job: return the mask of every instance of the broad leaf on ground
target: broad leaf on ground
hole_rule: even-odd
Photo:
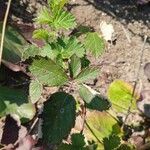
[[[68,80],[68,79],[67,75],[63,69],[64,68],[62,68],[54,63],[51,59],[48,59],[40,57],[36,59],[33,59],[32,65],[31,65],[29,69],[33,75],[41,84],[52,86],[59,86],[65,84]]]
[[[86,38],[85,41],[85,46],[87,50],[88,50],[96,57],[100,56],[103,52],[105,48],[104,40],[97,34],[99,33],[93,32],[92,33],[88,33]]]
[[[70,95],[66,93],[62,92],[59,92],[52,94],[48,101],[45,102],[43,112],[43,125],[42,127],[43,139],[45,143],[49,143],[53,144],[60,143],[64,137],[65,138],[68,135],[71,129],[74,125],[75,121],[76,105],[76,103],[73,97]]]
[[[90,80],[95,79],[97,76],[98,78],[98,76],[100,72],[101,71],[97,68],[93,67],[88,67],[84,69],[80,72],[80,74],[76,77],[75,81],[79,82],[77,83],[82,83],[87,81]]]
[[[42,89],[42,84],[38,82],[40,81],[36,80],[32,80],[29,87],[29,93],[30,99],[33,104],[37,102],[41,96],[42,91],[43,87]]]
[[[7,26],[5,34],[4,45],[3,53],[2,57],[3,59],[13,63],[16,63],[20,61],[21,59],[22,54],[23,52],[23,48],[27,43],[26,41],[16,29],[10,26]],[[1,39],[2,23],[1,24],[0,22],[0,41]]]
[[[6,87],[0,86],[0,117],[10,114],[15,114],[19,116],[23,121],[30,120],[34,117],[35,113],[35,109],[34,105],[28,102],[28,98],[26,94],[25,95],[25,91],[16,89],[14,89]]]
[[[111,134],[120,135],[121,130],[119,125],[117,121],[110,115],[106,112],[92,111],[88,111],[90,112],[87,112],[86,122],[86,126],[84,132],[84,133],[88,140],[94,140],[98,145],[98,149],[105,149],[101,147],[103,147],[103,140],[104,138],[108,138]]]
[[[132,96],[133,88],[131,85],[121,80],[115,80],[115,81],[111,83],[108,89],[108,97],[112,103],[112,106],[118,110],[116,111],[123,112],[127,112],[128,109],[131,104],[131,100],[133,99],[132,104],[131,111],[136,109],[136,100],[139,99],[139,95],[135,94],[136,95]]]
[[[71,57],[71,61],[69,65],[70,75],[73,79],[74,78],[80,73],[81,69],[81,61],[79,57],[78,58],[75,54]]]
[[[110,104],[108,100],[100,95],[101,94],[92,89],[88,86],[84,84],[82,84],[81,86],[80,84],[79,92],[80,96],[86,103],[87,108],[92,109],[98,110],[101,111],[108,110],[111,105]]]

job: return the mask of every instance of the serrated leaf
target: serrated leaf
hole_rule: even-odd
[[[80,84],[79,92],[80,96],[86,103],[87,108],[92,109],[93,109],[101,111],[108,110],[111,105],[110,104],[108,100],[100,95],[101,94],[96,91],[92,89],[88,86],[84,84],[82,84],[81,86]]]
[[[80,73],[81,69],[81,61],[79,57],[78,58],[75,54],[71,57],[71,61],[69,65],[70,72],[70,76],[73,78],[74,78]]]
[[[98,145],[98,150],[103,149],[105,149],[101,147],[103,147],[103,140],[104,138],[108,138],[111,134],[120,135],[121,130],[119,125],[117,121],[111,116],[108,113],[104,112],[95,111],[91,111],[87,113],[85,130],[84,131],[85,136],[90,140],[94,140]]]
[[[37,79],[41,84],[52,86],[59,86],[64,84],[68,81],[68,77],[64,70],[59,66],[54,63],[51,59],[48,59],[40,57],[41,58],[35,59],[34,58],[32,64],[29,68],[29,69],[31,72]]]
[[[105,47],[104,40],[97,34],[99,33],[93,32],[92,33],[88,33],[86,38],[85,41],[85,46],[87,50],[88,50],[96,57],[100,56],[103,52]]]
[[[108,89],[108,97],[111,101],[112,102],[112,106],[117,109],[118,112],[127,112],[128,109],[131,104],[131,100],[133,99],[132,108],[131,106],[131,111],[136,109],[136,101],[139,97],[139,95],[135,94],[136,95],[132,96],[133,88],[131,85],[121,80],[115,80],[115,81],[111,83]]]
[[[51,25],[56,29],[71,29],[75,27],[76,25],[75,17],[70,13],[66,11],[62,10],[58,11],[57,9],[57,13],[56,11],[53,17],[53,22],[49,24]]]
[[[33,45],[29,44],[31,45],[27,45],[24,49],[24,52],[22,53],[22,57],[21,57],[24,62],[25,60],[30,58],[31,57],[35,57],[35,56],[40,54],[40,48],[39,48],[36,46],[32,44]]]
[[[114,134],[113,134],[108,137],[103,139],[104,146],[105,150],[116,150],[117,147],[118,149],[119,145],[120,147],[121,141],[120,137]]]
[[[47,41],[48,41],[49,37],[49,32],[47,30],[43,29],[37,29],[39,30],[35,30],[33,33],[33,38],[37,39],[41,39]]]
[[[97,76],[98,78],[99,73],[99,69],[97,68],[92,67],[88,67],[84,69],[80,72],[80,74],[76,77],[75,81],[79,82],[77,83],[82,83],[88,80],[91,80],[96,78]]]
[[[67,136],[74,125],[75,121],[76,105],[76,103],[73,97],[70,95],[66,93],[62,92],[58,92],[51,95],[51,96],[48,101],[47,100],[44,104],[43,115],[43,124],[42,129],[43,137],[43,141],[46,143],[56,144],[61,142],[63,138]]]
[[[43,7],[43,9],[39,12],[37,16],[38,16],[35,20],[37,23],[42,24],[51,24],[53,22],[53,18],[51,13],[47,7]]]
[[[32,106],[32,104],[28,102],[28,98],[24,91],[22,90],[14,89],[6,87],[0,86],[0,117],[7,116],[5,115],[12,114],[16,114],[24,121],[30,120],[34,117],[35,113],[35,108],[33,104]]]
[[[64,38],[64,42],[66,45],[64,48],[62,55],[64,59],[67,58],[71,57],[74,53],[75,54],[79,57],[80,57],[80,58],[84,56],[85,52],[85,50],[83,46],[76,38],[76,37],[71,36],[73,37],[69,38]]]
[[[48,3],[50,7],[52,10],[52,11],[56,11],[61,10],[68,1],[69,0],[48,0]]]
[[[29,93],[30,99],[33,104],[37,102],[41,96],[42,91],[43,87],[42,88],[41,82],[40,84],[38,80],[32,80],[29,87]]]
[[[23,52],[23,48],[27,43],[26,41],[16,29],[10,26],[7,26],[5,34],[4,45],[2,58],[7,61],[14,63],[20,62],[21,58]],[[0,41],[1,39],[2,23],[1,24],[0,22]]]

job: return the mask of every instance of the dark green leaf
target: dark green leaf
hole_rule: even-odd
[[[87,108],[91,109],[100,110],[98,111],[103,111],[109,109],[110,105],[110,104],[107,99],[101,96],[100,93],[99,93],[92,89],[88,86],[83,84],[83,85],[80,86],[79,91],[80,96],[86,103]]]
[[[118,148],[121,143],[121,141],[120,137],[114,134],[110,135],[107,139],[106,136],[103,140],[105,150],[116,150],[116,148]]]
[[[16,63],[20,61],[21,59],[22,54],[23,52],[23,48],[27,43],[26,41],[16,29],[10,26],[7,26],[5,34],[4,45],[3,53],[2,57],[3,59],[13,63]],[[0,23],[0,39],[1,39],[2,23]]]
[[[40,57],[41,58],[35,59],[33,59],[32,65],[29,67],[31,68],[29,68],[31,72],[37,79],[41,84],[52,86],[59,86],[65,84],[68,80],[68,78],[66,74],[62,68],[54,63],[52,60]]]
[[[105,47],[103,39],[100,37],[99,37],[98,33],[94,32],[90,33],[88,33],[86,38],[85,41],[85,46],[87,50],[88,50],[96,57],[100,56],[104,50]]]
[[[71,61],[69,65],[70,72],[70,76],[74,78],[80,73],[81,69],[81,61],[79,57],[78,58],[75,54],[71,57]]]
[[[98,78],[99,73],[99,69],[97,68],[92,67],[88,67],[84,69],[83,69],[79,75],[77,76],[75,80],[79,83],[82,83],[88,80],[91,80],[96,78],[97,76]]]
[[[21,119],[26,119],[23,121],[30,120],[34,117],[35,113],[35,108],[33,104],[32,106],[32,104],[28,102],[28,98],[24,91],[22,90],[14,89],[6,87],[0,86],[0,117],[10,114],[14,114],[18,115]]]
[[[60,143],[64,137],[65,138],[68,135],[71,129],[74,125],[75,121],[76,105],[76,103],[73,97],[70,95],[66,93],[62,92],[56,92],[58,93],[54,93],[46,103],[45,101],[43,112],[43,127],[42,125],[43,138],[44,142],[53,144]]]

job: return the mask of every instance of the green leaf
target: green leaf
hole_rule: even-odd
[[[25,91],[16,89],[14,89],[6,87],[0,86],[0,117],[7,116],[5,115],[11,114],[15,114],[19,116],[23,121],[28,121],[32,119],[34,117],[35,113],[35,108],[33,104],[32,106],[32,104],[28,102],[28,98],[26,94],[25,95]]]
[[[133,88],[131,85],[121,80],[114,80],[116,81],[112,82],[108,89],[108,94],[107,94],[109,99],[111,100],[112,104],[113,107],[117,109],[118,112],[127,112],[128,109],[131,104],[131,99],[133,99],[132,108],[131,106],[131,111],[136,109],[136,101],[139,97],[136,93],[135,96],[132,96]]]
[[[44,104],[43,115],[43,124],[42,129],[43,137],[43,141],[46,143],[56,144],[61,142],[63,138],[64,138],[69,134],[71,129],[74,125],[75,121],[76,105],[76,103],[73,97],[70,95],[66,93],[62,92],[58,92],[51,95],[51,96],[48,101],[47,100]]]
[[[85,138],[83,134],[79,133],[75,133],[77,134],[72,134],[71,137],[71,144],[62,143],[59,147],[58,150],[90,150],[88,146],[87,146],[85,142]]]
[[[110,106],[110,104],[107,99],[101,96],[100,93],[99,93],[92,89],[88,86],[84,84],[82,84],[81,86],[80,84],[79,92],[80,96],[86,103],[87,108],[92,109],[98,110],[101,111],[108,110]]]
[[[26,41],[16,29],[10,26],[7,26],[5,34],[4,45],[3,53],[2,57],[3,59],[13,63],[16,63],[20,61],[21,59],[22,54],[23,52],[23,48],[27,43]],[[1,24],[0,22],[0,41],[1,39],[2,23]]]
[[[88,67],[89,67],[90,63],[89,58],[88,60],[86,56],[85,56],[81,58],[81,67],[82,69]]]
[[[105,150],[116,150],[117,147],[118,149],[119,145],[120,147],[121,141],[120,137],[114,134],[112,135],[111,135],[107,138],[105,138],[103,139],[104,145]]]
[[[64,48],[62,55],[64,59],[67,58],[71,57],[74,53],[75,54],[79,57],[82,58],[84,56],[85,52],[85,50],[82,44],[78,41],[76,37],[72,36],[71,38],[64,38],[65,47]]]
[[[73,78],[74,78],[80,73],[81,69],[81,61],[79,57],[78,58],[75,54],[71,57],[71,61],[69,65],[70,72],[70,76]]]
[[[133,145],[125,144],[121,144],[119,148],[116,149],[119,150],[136,150],[136,149]]]
[[[56,11],[53,17],[53,22],[48,25],[52,25],[55,29],[59,30],[57,29],[71,29],[75,27],[76,25],[75,17],[70,13],[66,11],[63,10],[59,11],[57,9],[57,13]]]
[[[35,59],[34,58],[32,64],[29,68],[29,69],[31,72],[37,79],[41,84],[52,86],[59,86],[65,84],[68,80],[67,74],[64,71],[61,67],[57,65],[50,59],[48,59],[40,57],[41,58]]]
[[[88,33],[86,38],[85,41],[85,46],[87,50],[88,50],[96,57],[100,56],[103,52],[105,47],[104,40],[100,37],[99,37],[98,33],[94,32],[92,33]]]
[[[40,54],[40,48],[39,48],[36,46],[32,44],[32,45],[30,44],[31,45],[27,45],[24,49],[24,52],[22,54],[22,60],[25,61],[25,60],[30,58],[31,57],[35,57],[35,56]]]
[[[75,81],[79,82],[77,83],[82,83],[88,80],[91,80],[96,78],[97,76],[98,78],[99,73],[99,69],[97,68],[92,67],[88,67],[84,69],[80,72],[80,74],[76,77]]]
[[[68,1],[69,0],[48,0],[48,3],[50,7],[52,10],[52,11],[56,11],[61,10]]]
[[[96,149],[101,149],[103,145],[103,140],[104,138],[108,138],[111,134],[114,134],[119,136],[121,132],[120,126],[119,125],[117,121],[111,116],[108,113],[104,112],[95,111],[91,111],[87,113],[85,130],[84,131],[85,136],[89,139],[87,140],[93,140],[98,144],[98,148]]]
[[[35,30],[33,33],[33,38],[37,39],[41,39],[47,41],[48,41],[49,37],[49,32],[47,30],[43,29],[37,29],[39,30]]]
[[[39,16],[34,20],[39,24],[51,24],[53,21],[52,13],[49,11],[47,7],[43,7],[43,9],[39,12],[37,16]]]
[[[29,93],[30,99],[33,104],[37,102],[41,96],[43,87],[42,86],[38,81],[39,80],[32,80],[29,87]]]

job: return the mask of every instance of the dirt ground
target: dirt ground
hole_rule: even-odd
[[[95,88],[103,94],[106,95],[108,85],[115,79],[122,79],[129,82],[134,83],[137,77],[139,66],[141,64],[139,79],[140,87],[142,87],[142,90],[146,89],[150,89],[150,84],[144,74],[143,69],[144,65],[148,62],[150,62],[150,30],[150,5],[148,4],[145,6],[137,6],[136,1],[126,0],[71,0],[67,7],[75,16],[77,20],[78,24],[88,25],[92,27],[101,34],[100,29],[100,24],[103,20],[113,25],[115,32],[116,44],[111,44],[106,42],[106,46],[105,53],[97,59],[91,58],[92,64],[100,67],[101,73]],[[32,21],[41,7],[41,6],[45,4],[45,1],[37,0],[31,0],[19,1],[15,0],[13,4],[11,10],[10,20],[19,23],[23,23],[23,25],[27,25],[25,30],[24,26],[21,26],[22,31],[27,38],[31,38],[31,33],[33,30],[32,25],[33,21]],[[145,44],[142,62],[140,62],[141,53],[141,49],[143,44],[144,38],[146,35],[148,36],[146,44]],[[2,0],[0,0],[0,4],[1,10],[5,8]],[[21,9],[17,9],[19,5],[22,5]],[[2,12],[0,17],[2,21]]]

